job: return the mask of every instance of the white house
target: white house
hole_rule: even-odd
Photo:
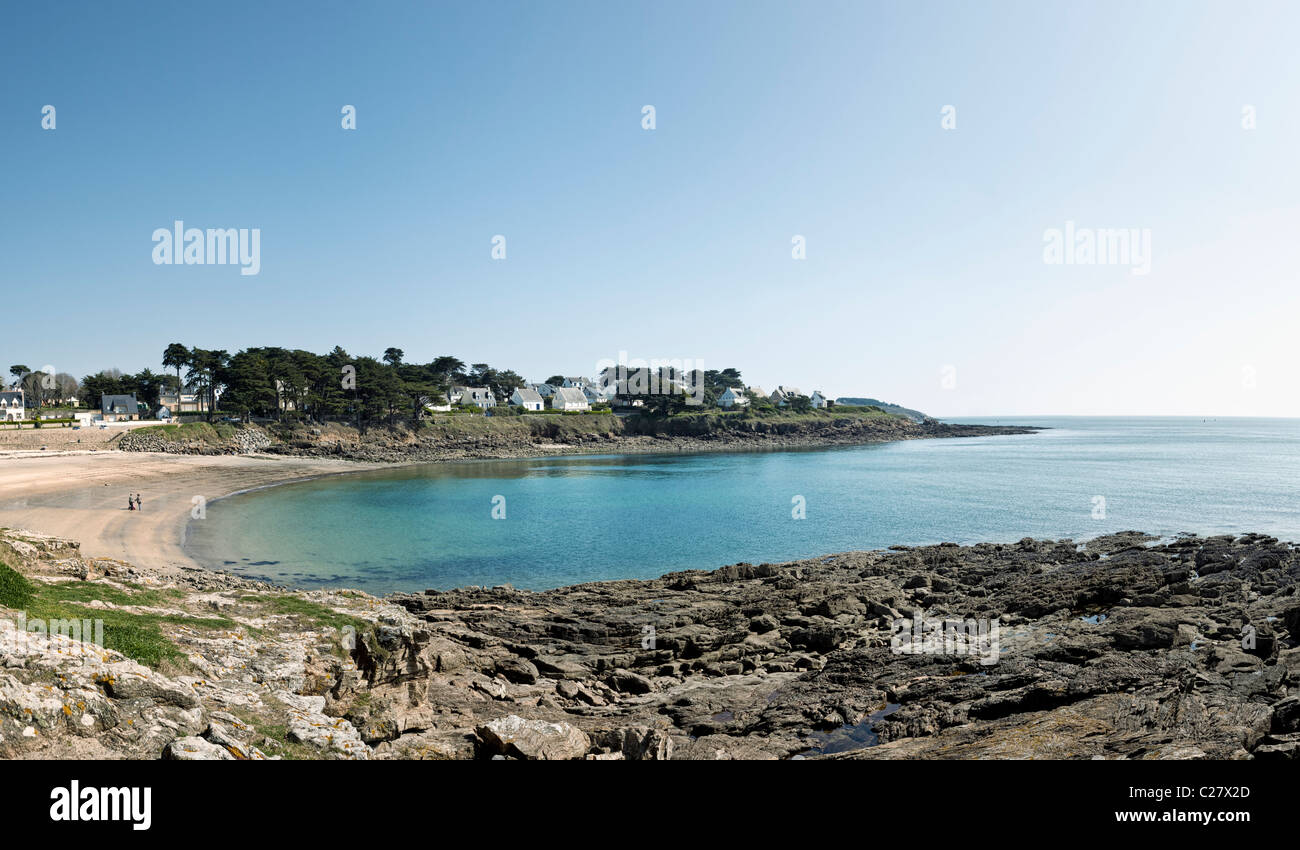
[[[521,406],[530,411],[540,411],[544,409],[544,402],[542,396],[535,390],[531,388],[519,388],[514,390],[510,398],[511,405],[517,406]]]
[[[529,386],[535,391],[544,399],[550,398],[553,394],[555,389],[550,383],[536,383]]]
[[[591,386],[593,382],[589,379],[585,377],[565,377],[561,387],[566,388],[582,388]]]
[[[23,389],[0,392],[0,421],[22,421],[25,417],[25,402]]]
[[[812,408],[823,409],[831,407],[834,403],[832,399],[826,396],[819,390],[815,390],[811,397]]]
[[[474,405],[482,409],[488,409],[496,406],[497,402],[491,389],[486,387],[459,387],[459,398],[453,398],[453,403],[464,405]]]
[[[720,407],[729,409],[733,407],[742,407],[749,404],[749,398],[742,392],[728,386],[718,398],[718,403]]]
[[[585,411],[590,409],[590,405],[582,390],[575,387],[561,387],[556,389],[551,399],[551,408],[564,411]]]
[[[446,395],[441,397],[421,397],[420,401],[422,406],[425,411],[434,412],[449,412],[451,409],[451,403]]]

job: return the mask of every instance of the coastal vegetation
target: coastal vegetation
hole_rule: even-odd
[[[407,362],[403,349],[389,346],[381,356],[353,355],[338,345],[327,354],[279,347],[253,347],[232,353],[224,349],[207,349],[172,342],[161,353],[162,374],[147,368],[131,374],[112,367],[76,380],[64,374],[55,379],[18,364],[9,370],[28,391],[29,405],[65,404],[75,397],[80,407],[95,407],[104,395],[132,395],[150,407],[166,392],[192,391],[202,418],[211,423],[224,417],[267,420],[349,421],[361,427],[424,419],[428,402],[444,399],[455,386],[485,387],[491,391],[501,408],[495,416],[524,412],[506,405],[513,391],[529,385],[519,373],[484,363],[469,364],[452,355],[441,355],[426,363]],[[646,395],[639,413],[649,416],[668,416],[689,411],[695,405],[715,410],[725,389],[744,389],[740,371],[734,368],[683,373],[662,366],[654,381],[667,389]],[[800,411],[810,404],[804,396],[792,399],[789,406]],[[688,402],[685,387],[699,387],[699,397]],[[566,379],[555,374],[546,382],[557,386]],[[55,393],[40,390],[54,382],[60,389]],[[766,399],[757,399],[755,409],[770,407]],[[592,409],[608,408],[608,403],[595,402]]]
[[[870,407],[840,407],[799,412],[789,408],[725,410],[694,409],[667,416],[645,414],[617,415],[607,411],[576,414],[541,412],[488,416],[456,410],[361,427],[347,420],[311,422],[290,418],[257,424],[191,422],[135,428],[123,436],[118,447],[124,450],[195,454],[216,454],[260,451],[280,454],[340,456],[373,461],[436,460],[464,457],[522,457],[541,453],[655,451],[667,447],[690,449],[831,445],[845,445],[929,436],[964,436],[995,431],[920,423]],[[1022,428],[1001,431],[1020,433]]]
[[[157,614],[89,606],[96,600],[116,606],[155,607],[185,595],[182,591],[171,589],[161,591],[141,588],[126,589],[102,583],[32,581],[6,564],[0,561],[0,607],[22,612],[28,622],[102,622],[102,647],[116,651],[145,665],[156,668],[183,664],[184,654],[161,632],[162,623],[182,624],[196,629],[219,629],[233,627],[233,621],[218,617],[180,617],[173,614]],[[87,630],[81,639],[89,641],[100,636]]]
[[[151,426],[146,429],[151,434],[162,440],[173,443],[188,443],[197,442],[215,446],[223,445],[234,436],[236,429],[235,425],[221,422],[211,423],[201,421]]]

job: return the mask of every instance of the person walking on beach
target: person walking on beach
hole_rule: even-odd
[[[130,494],[128,494],[128,510],[134,511],[135,509],[134,497]]]
[[[136,510],[142,510],[142,499],[141,494],[137,493],[135,497]]]

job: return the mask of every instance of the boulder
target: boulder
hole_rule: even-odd
[[[481,724],[475,730],[486,754],[506,756],[526,760],[561,760],[582,759],[592,744],[587,734],[568,723],[526,719],[513,714]]]

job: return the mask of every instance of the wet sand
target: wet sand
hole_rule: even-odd
[[[0,458],[0,526],[22,529],[79,540],[86,556],[116,558],[145,568],[162,569],[197,566],[183,553],[183,537],[197,497],[209,502],[244,490],[320,476],[393,466],[341,460],[250,455],[201,456],[101,451],[97,452],[15,453]],[[128,494],[141,493],[143,510],[128,511]]]

